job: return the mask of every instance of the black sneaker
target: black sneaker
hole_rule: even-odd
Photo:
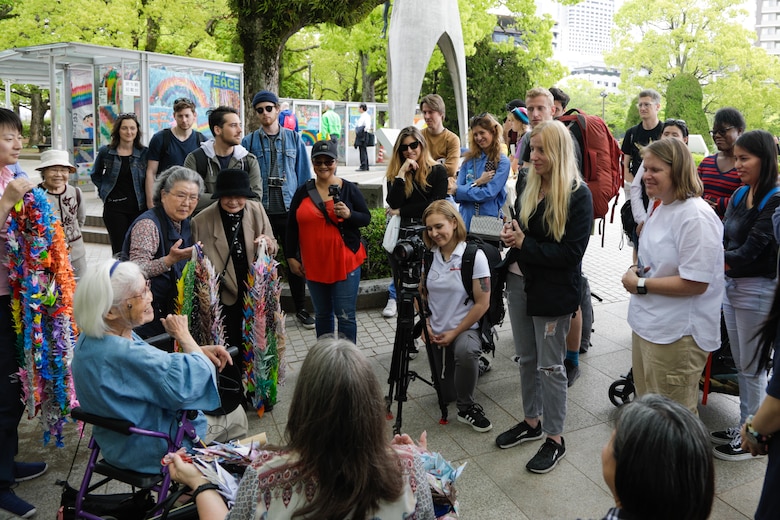
[[[22,462],[14,462],[14,476],[16,482],[20,482],[30,480],[38,477],[44,474],[48,468],[47,464],[44,462],[36,462],[32,463]]]
[[[26,519],[35,515],[36,511],[35,507],[17,496],[10,490],[0,491],[0,509],[11,513],[17,517],[20,517]]]
[[[307,311],[304,309],[296,313],[296,317],[299,322],[304,328],[309,329],[315,329],[315,321]]]
[[[739,426],[734,427],[730,427],[726,430],[716,431],[711,432],[710,435],[711,442],[718,445],[728,444],[732,442],[735,438],[740,436],[740,432],[741,430]]]
[[[554,469],[560,459],[565,456],[565,442],[562,436],[560,444],[548,437],[534,457],[527,463],[526,468],[528,471],[539,474],[543,474],[549,472]]]
[[[498,436],[495,442],[498,447],[504,449],[510,448],[527,441],[537,440],[543,437],[543,435],[540,421],[536,428],[532,428],[527,422],[523,421],[512,428]]]
[[[739,434],[729,443],[713,447],[713,455],[717,458],[722,460],[733,461],[752,459],[751,453],[747,450],[743,450],[741,446],[742,442],[741,435]]]
[[[568,381],[567,383],[567,387],[571,387],[574,383],[580,376],[580,370],[579,366],[574,365],[572,361],[568,359],[564,359],[564,364]]]
[[[492,429],[492,425],[489,420],[485,417],[483,408],[478,404],[474,403],[467,411],[459,411],[457,415],[459,421],[471,425],[473,429],[479,432],[486,432]]]

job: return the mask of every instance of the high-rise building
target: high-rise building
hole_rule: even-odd
[[[553,0],[540,0],[537,4],[539,13],[549,13],[556,22],[557,41],[555,46],[557,59],[571,68],[595,64],[603,65],[603,55],[612,49],[611,33],[615,8],[615,0],[585,0],[573,6],[565,6]]]
[[[756,0],[756,16],[755,29],[757,36],[757,40],[756,45],[765,49],[769,54],[776,55],[780,55],[780,0]]]

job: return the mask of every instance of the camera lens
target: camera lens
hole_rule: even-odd
[[[401,262],[406,262],[410,260],[414,257],[415,253],[415,249],[412,244],[408,241],[402,241],[398,242],[393,251],[394,258]]]

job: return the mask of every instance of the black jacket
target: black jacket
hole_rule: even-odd
[[[725,275],[733,278],[752,277],[759,277],[774,278],[776,273],[778,245],[773,234],[772,215],[780,204],[780,194],[774,194],[767,202],[762,211],[758,209],[760,201],[754,201],[754,208],[747,209],[747,195],[743,196],[737,206],[733,204],[734,196],[728,206],[724,219],[724,240],[725,262],[730,268],[725,271]]]
[[[529,221],[529,225],[521,249],[511,248],[509,254],[509,262],[516,261],[525,277],[525,290],[527,294],[528,316],[561,316],[575,312],[579,306],[581,279],[581,262],[589,241],[593,220],[592,197],[587,185],[583,182],[577,190],[572,193],[570,198],[568,218],[562,240],[557,242],[547,234],[543,218],[546,200],[542,200]],[[525,186],[525,179],[521,176],[518,180],[518,197],[516,203],[516,210],[519,215],[522,190]]]
[[[440,164],[436,164],[431,169],[426,179],[429,185],[425,190],[415,183],[415,187],[407,200],[405,192],[405,181],[398,179],[387,183],[388,193],[386,200],[390,208],[399,209],[402,220],[402,225],[408,225],[412,219],[421,219],[424,211],[431,202],[446,198],[448,185],[448,176],[446,168]]]

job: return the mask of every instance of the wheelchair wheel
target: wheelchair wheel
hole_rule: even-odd
[[[635,389],[633,381],[629,379],[619,379],[611,384],[609,388],[609,398],[612,404],[617,407],[630,402],[635,398]]]

